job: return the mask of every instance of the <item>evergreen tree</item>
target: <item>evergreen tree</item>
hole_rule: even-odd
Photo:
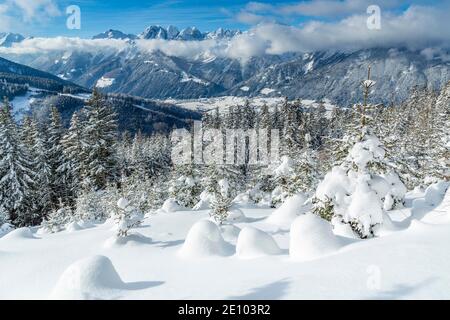
[[[0,113],[0,201],[4,212],[7,212],[8,217],[15,225],[20,226],[30,225],[35,222],[30,212],[31,206],[31,198],[34,182],[32,178],[35,175],[31,168],[32,164],[30,160],[30,156],[20,138],[19,130],[12,116],[10,103],[6,99]]]
[[[95,89],[90,100],[89,100],[85,110],[86,114],[86,122],[83,133],[83,160],[80,168],[83,186],[89,190],[99,190],[105,188],[108,182],[112,180],[117,176],[116,167],[117,160],[115,154],[115,148],[117,136],[117,128],[116,115],[112,108],[106,101],[104,97]]]
[[[75,199],[79,192],[81,180],[81,168],[84,163],[85,165],[85,147],[89,142],[83,139],[85,138],[83,130],[84,125],[79,116],[79,113],[75,112],[72,116],[69,128],[61,140],[61,144],[63,149],[64,160],[58,169],[58,173],[59,173],[65,186],[65,194],[64,196],[65,200],[68,204],[73,206],[75,203]]]
[[[59,204],[61,200],[67,192],[65,191],[66,186],[64,183],[64,178],[58,169],[65,162],[61,140],[63,136],[63,130],[61,116],[57,108],[53,106],[51,110],[50,122],[47,131],[47,154],[46,156],[51,169],[51,199],[55,207]]]

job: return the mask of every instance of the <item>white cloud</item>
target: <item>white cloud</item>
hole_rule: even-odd
[[[53,0],[7,0],[6,4],[11,8],[16,8],[20,10],[24,21],[29,21],[33,19],[41,20],[48,17],[52,17],[60,15],[61,13],[56,4]]]
[[[382,10],[390,9],[399,5],[403,1],[397,0],[380,0],[376,1],[372,0],[346,0],[342,1],[336,0],[314,0],[312,1],[303,2],[293,5],[283,6],[277,9],[278,12],[289,15],[293,15],[294,14],[306,16],[327,17],[331,16],[331,17],[351,15],[364,13],[368,6],[375,4],[381,7]]]
[[[237,36],[230,41],[220,40],[190,41],[138,40],[135,45],[137,49],[144,52],[159,50],[170,56],[176,56],[194,59],[200,55],[205,54],[238,59],[244,62],[253,56],[258,56],[266,54],[280,54],[290,52],[308,52],[320,50],[353,50],[376,47],[392,48],[397,47],[406,47],[419,50],[432,47],[450,47],[450,11],[442,7],[433,7],[413,6],[400,15],[386,14],[382,16],[381,30],[368,30],[366,22],[368,14],[354,15],[335,22],[312,21],[297,27],[270,23],[266,23],[258,25],[241,35]],[[57,37],[48,39],[44,38],[29,39],[10,48],[0,48],[0,53],[10,53],[21,54],[40,53],[52,51],[82,51],[95,52],[102,50],[113,53],[131,46],[127,41],[110,39],[93,40],[74,38]],[[449,51],[436,51],[424,50],[423,54],[428,57],[438,54],[442,56]]]
[[[66,51],[70,52],[75,51],[81,51],[93,53],[104,50],[107,52],[116,52],[125,49],[128,45],[127,41],[112,39],[98,39],[94,40],[77,38],[61,37],[56,37],[54,38],[35,38],[27,39],[19,43],[14,44],[11,48],[6,48],[0,47],[0,53],[7,54],[15,54],[19,55],[30,54],[40,54],[58,51]]]
[[[375,47],[407,47],[413,49],[421,49],[431,46],[450,46],[450,11],[437,8],[413,6],[402,14],[398,15],[387,14],[382,17],[382,30],[368,30],[366,22],[369,15],[354,15],[336,22],[325,22],[315,21],[309,22],[299,27],[287,26],[276,24],[265,24],[254,27],[249,34],[245,34],[236,38],[232,41],[228,50],[228,54],[234,57],[247,58],[254,55],[269,54],[278,54],[288,52],[303,52],[332,49],[339,50],[339,49],[350,50]]]

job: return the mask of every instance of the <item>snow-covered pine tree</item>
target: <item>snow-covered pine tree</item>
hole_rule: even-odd
[[[210,216],[212,216],[217,223],[222,224],[227,220],[231,206],[233,198],[228,179],[224,178],[217,182],[217,187],[215,188],[214,197],[211,204],[212,211],[210,212]]]
[[[61,140],[64,156],[64,160],[58,169],[58,172],[61,176],[65,185],[65,190],[67,191],[66,198],[67,203],[72,206],[75,204],[76,198],[80,190],[81,174],[81,167],[85,162],[84,145],[88,144],[88,142],[83,140],[84,136],[83,129],[84,124],[80,118],[79,113],[75,112],[72,116],[69,129],[66,132]]]
[[[437,97],[435,106],[433,110],[431,121],[432,124],[430,141],[429,150],[432,161],[429,172],[430,175],[438,179],[444,179],[448,181],[450,178],[450,82],[448,82]]]
[[[316,188],[319,181],[319,176],[316,153],[312,146],[312,140],[311,136],[308,132],[305,136],[305,145],[303,149],[298,156],[295,165],[293,169],[293,175],[290,177],[287,189],[288,196],[292,196],[300,192],[307,194],[312,190]]]
[[[98,90],[94,89],[91,99],[89,100],[85,109],[86,115],[86,122],[83,133],[83,153],[84,157],[80,169],[84,188],[90,190],[101,190],[112,180],[117,176],[115,147],[117,139],[117,124],[115,112]]]
[[[39,222],[56,207],[51,196],[53,195],[52,188],[52,170],[49,158],[47,139],[47,130],[38,124],[36,120],[32,119],[28,119],[23,123],[22,129],[24,137],[24,142],[31,153],[34,172],[33,180],[35,180],[33,194],[33,214],[38,224]]]
[[[190,208],[194,207],[199,201],[202,190],[200,175],[199,171],[195,164],[188,164],[184,165],[178,165],[174,167],[173,177],[171,183],[169,190],[171,198],[173,198],[177,200],[179,204],[185,207]]]
[[[129,231],[133,228],[139,226],[142,222],[142,213],[130,204],[126,198],[121,198],[117,201],[117,205],[114,212],[114,218],[117,228],[116,232],[116,236],[120,238],[126,237],[129,235]]]
[[[51,233],[55,233],[63,230],[65,225],[70,222],[73,217],[73,214],[71,208],[65,207],[61,202],[59,209],[53,209],[42,222],[41,226],[46,232]]]
[[[370,68],[368,79],[363,82],[364,96],[364,104],[357,107],[360,113],[360,131],[357,137],[356,143],[352,146],[346,159],[340,166],[335,166],[325,177],[318,187],[313,202],[313,212],[326,219],[330,219],[333,225],[348,224],[355,233],[362,238],[368,238],[374,236],[386,217],[384,210],[392,206],[393,199],[402,198],[406,190],[396,174],[392,171],[385,177],[378,175],[374,168],[378,168],[380,163],[385,162],[385,148],[368,125],[370,121],[366,112],[370,106],[367,103],[370,89],[375,83],[370,80]]]
[[[33,179],[34,173],[32,170],[32,163],[28,151],[20,138],[20,134],[11,112],[11,106],[6,98],[4,104],[0,111],[0,203],[2,204],[3,210],[7,212],[9,217],[14,224],[18,226],[32,225],[34,222],[30,211],[33,191]]]
[[[52,106],[49,124],[47,128],[47,158],[51,168],[51,191],[52,189],[51,198],[55,208],[60,202],[60,200],[64,198],[67,193],[63,175],[57,170],[65,161],[61,140],[63,136],[63,130],[61,116],[58,110],[55,106]]]

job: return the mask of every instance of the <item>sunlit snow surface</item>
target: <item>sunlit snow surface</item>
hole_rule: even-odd
[[[114,234],[111,221],[88,228],[74,228],[55,234],[38,234],[35,229],[17,229],[0,238],[0,299],[54,298],[113,299],[332,299],[411,299],[450,299],[450,190],[444,198],[436,199],[437,192],[417,192],[407,194],[407,208],[389,212],[397,228],[381,237],[369,240],[339,238],[339,245],[328,247],[324,255],[316,256],[320,251],[315,250],[313,256],[309,255],[322,238],[315,235],[291,235],[289,228],[276,226],[266,219],[274,210],[249,206],[241,207],[247,220],[220,229],[224,241],[211,226],[190,230],[198,221],[208,218],[208,211],[186,211],[166,212],[162,210],[146,219],[141,227],[136,229],[128,241],[111,246],[104,245]],[[273,238],[280,250],[259,250],[257,237],[271,239],[264,235],[242,237],[240,247],[251,249],[250,253],[259,252],[256,258],[235,255],[238,232],[246,227],[257,228]],[[192,241],[201,246],[202,239],[196,232],[220,244],[221,254],[196,256],[179,254],[189,232]],[[302,257],[302,245],[309,259],[289,255],[289,238],[296,242],[295,250]],[[305,226],[300,218],[293,230],[302,230]],[[312,229],[322,232],[326,226]],[[206,254],[215,248],[210,246]],[[260,256],[266,251],[271,254]],[[422,221],[411,219],[415,216]]]

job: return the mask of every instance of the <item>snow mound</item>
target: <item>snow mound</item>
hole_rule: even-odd
[[[1,237],[7,234],[13,230],[14,230],[14,226],[8,223],[5,223],[0,226],[0,237]]]
[[[290,257],[297,260],[311,260],[338,250],[343,244],[340,238],[333,234],[331,225],[326,221],[315,215],[311,214],[307,214],[297,218],[292,224],[290,232]]]
[[[86,258],[75,262],[66,269],[60,277],[50,296],[51,299],[78,300],[86,300],[111,298],[117,290],[124,288],[124,284],[114,267],[110,259],[104,256],[97,255],[92,257]]]
[[[243,212],[243,211],[238,208],[231,208],[228,213],[227,221],[230,222],[244,222],[246,221],[246,217]]]
[[[233,242],[236,241],[241,231],[242,230],[238,227],[232,224],[225,224],[220,226],[219,226],[221,233],[224,239],[227,241]]]
[[[307,200],[305,195],[301,194],[298,194],[293,196],[286,199],[284,203],[269,216],[266,220],[266,222],[279,226],[285,226],[291,224],[294,219],[298,216],[298,214],[304,213],[304,204]]]
[[[152,243],[152,239],[143,235],[139,233],[135,233],[133,234],[129,234],[128,236],[124,237],[119,237],[115,235],[107,239],[104,243],[103,247],[105,248],[109,248],[120,247],[126,245],[135,245],[150,244]]]
[[[193,207],[193,210],[207,210],[211,208],[211,203],[213,199],[213,195],[207,192],[208,191],[203,191],[200,195],[199,197],[200,199],[198,203]]]
[[[181,211],[185,210],[185,208],[179,205],[177,201],[175,199],[171,198],[170,198],[166,200],[161,208],[161,210],[167,213],[173,213],[171,212]]]
[[[219,227],[213,222],[209,220],[201,220],[193,225],[189,231],[184,243],[179,253],[181,257],[203,257],[219,255],[217,256],[223,256],[228,254],[228,245],[222,237]]]
[[[441,203],[445,195],[446,191],[448,187],[448,182],[440,181],[440,182],[433,184],[426,188],[425,192],[424,197],[413,200],[412,205],[411,216],[416,219],[420,220],[425,217],[427,213],[431,211]]]
[[[431,206],[436,206],[441,202],[444,197],[445,194],[448,187],[448,183],[444,181],[440,181],[440,182],[430,185],[425,191],[425,196],[424,194],[425,202]]]
[[[23,239],[36,239],[33,234],[30,228],[26,227],[22,227],[24,228],[19,228],[12,231],[6,234],[2,239],[8,240],[9,239],[16,239],[14,240]]]
[[[237,241],[236,252],[237,256],[244,258],[253,258],[261,256],[269,255],[273,255],[280,254],[281,250],[273,238],[268,234],[262,231],[255,228],[249,227],[245,227],[240,233]]]
[[[67,232],[73,232],[77,231],[82,230],[82,227],[76,222],[71,222],[67,224],[65,228]]]

